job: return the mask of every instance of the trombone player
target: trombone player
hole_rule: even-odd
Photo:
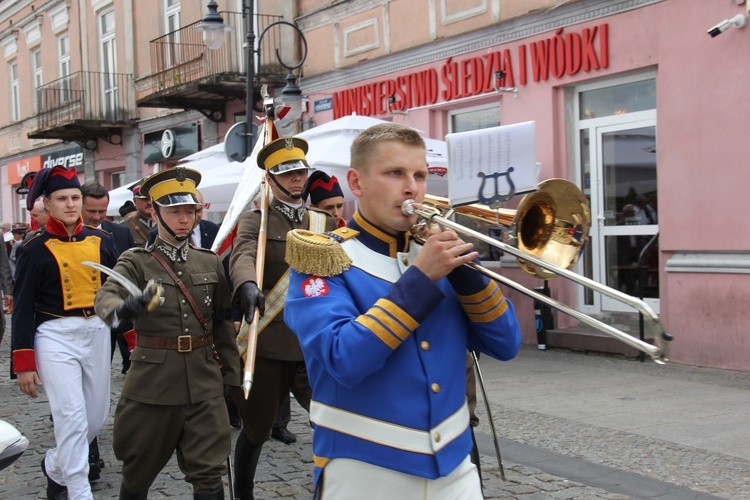
[[[476,350],[501,360],[513,359],[519,350],[521,335],[513,305],[504,296],[496,283],[463,265],[477,259],[478,254],[453,231],[433,226],[423,230],[424,245],[414,240],[411,230],[416,218],[402,213],[402,204],[410,199],[422,202],[426,189],[427,170],[424,140],[412,129],[398,124],[383,124],[366,129],[351,145],[351,166],[346,176],[351,191],[359,201],[358,210],[345,228],[338,229],[333,237],[294,231],[287,238],[287,258],[292,268],[284,320],[298,336],[307,365],[314,397],[310,406],[313,435],[316,498],[482,498],[479,474],[470,457],[472,442],[466,398],[466,349]]]

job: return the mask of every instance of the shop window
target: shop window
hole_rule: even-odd
[[[492,106],[474,109],[457,111],[449,113],[450,119],[450,129],[451,133],[462,132],[500,126],[500,112],[498,106]]]
[[[655,79],[645,80],[592,90],[580,93],[580,119],[600,118],[607,116],[618,115],[654,109],[656,108],[656,96]]]

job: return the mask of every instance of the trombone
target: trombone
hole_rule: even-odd
[[[657,315],[649,305],[639,299],[568,270],[576,263],[588,236],[590,213],[587,200],[575,185],[564,179],[549,179],[539,184],[537,191],[524,196],[517,210],[501,209],[496,212],[477,204],[452,209],[447,199],[427,195],[421,208],[416,208],[414,199],[403,202],[402,211],[407,215],[419,215],[418,224],[436,223],[441,226],[484,242],[516,257],[524,270],[532,276],[544,279],[560,276],[635,308],[652,324],[656,332],[654,345],[645,342],[545,295],[515,282],[478,264],[473,263],[465,264],[481,273],[578,320],[647,354],[658,364],[664,364],[668,359],[668,349],[672,336],[664,330]],[[495,239],[456,223],[448,219],[454,212],[478,220],[509,227],[509,244]],[[441,214],[447,208],[447,214]]]

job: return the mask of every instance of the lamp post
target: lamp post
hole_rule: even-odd
[[[255,54],[260,55],[260,45],[263,37],[270,28],[279,25],[285,25],[290,27],[297,33],[302,43],[303,51],[298,64],[289,65],[283,61],[277,47],[275,56],[280,65],[289,71],[286,80],[286,85],[282,91],[281,96],[273,102],[284,111],[284,116],[280,118],[287,122],[293,122],[301,117],[302,111],[302,92],[296,84],[296,79],[292,71],[302,66],[307,56],[307,44],[303,33],[295,24],[285,21],[276,21],[268,25],[257,38],[258,48],[255,47],[256,38],[254,31],[254,0],[242,0],[242,10],[247,27],[246,36],[246,65],[247,71],[246,94],[246,120],[244,125],[238,124],[239,128],[234,132],[246,138],[239,151],[235,151],[229,158],[234,161],[244,161],[252,150],[254,140],[252,128],[252,116],[254,100],[253,86],[255,77]],[[195,29],[203,33],[204,42],[209,49],[214,50],[221,48],[225,38],[224,33],[233,29],[224,23],[222,18],[218,11],[218,5],[214,0],[210,0],[207,5],[208,12]]]

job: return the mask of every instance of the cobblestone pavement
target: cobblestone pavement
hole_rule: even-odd
[[[745,458],[644,435],[637,430],[622,430],[556,415],[556,408],[536,412],[523,407],[527,392],[514,387],[517,383],[532,378],[540,365],[550,367],[570,366],[589,371],[576,377],[590,377],[602,372],[627,374],[637,370],[640,377],[654,376],[678,379],[715,388],[719,396],[725,388],[745,395],[744,405],[750,407],[750,374],[679,366],[663,371],[628,360],[560,351],[537,352],[534,348],[524,348],[519,358],[507,364],[483,360],[482,366],[502,447],[507,481],[501,480],[481,395],[478,411],[481,421],[478,431],[486,498],[549,499],[709,498],[750,498],[750,462]],[[0,347],[0,373],[4,374],[0,383],[0,417],[16,426],[30,441],[30,447],[14,465],[0,472],[0,499],[45,499],[45,481],[38,466],[46,449],[55,445],[46,397],[42,394],[35,402],[18,391],[15,381],[9,381],[9,333]],[[312,497],[311,435],[305,412],[293,401],[290,429],[299,439],[290,446],[273,440],[266,442],[256,478],[256,499],[280,498],[303,499]],[[111,449],[113,419],[111,415],[99,436],[100,447],[105,464],[100,480],[93,483],[95,499],[118,498],[120,466]],[[192,498],[192,492],[173,458],[150,490],[149,499]],[[117,353],[112,368],[112,407],[113,411],[124,377]],[[732,404],[717,398],[716,404]],[[682,417],[674,414],[675,422]],[[233,429],[235,439],[239,431]]]

